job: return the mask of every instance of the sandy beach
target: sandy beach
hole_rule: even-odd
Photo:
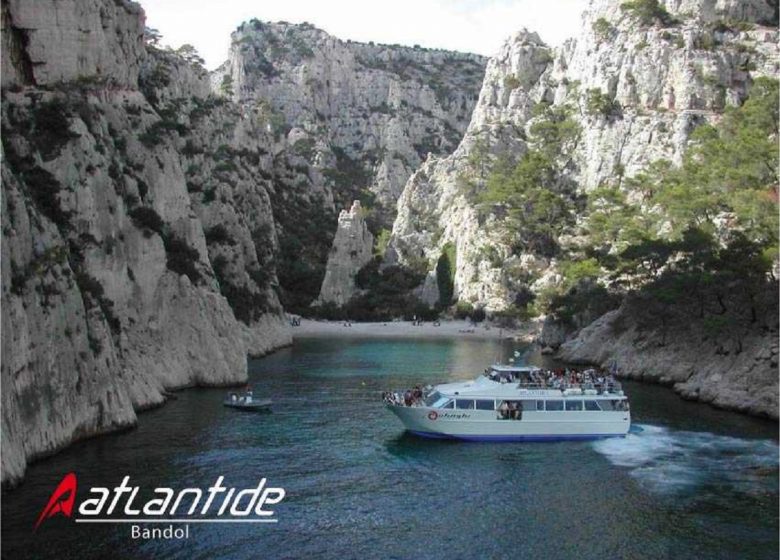
[[[536,335],[537,329],[535,323],[528,323],[516,329],[507,329],[484,323],[475,326],[464,320],[441,321],[438,326],[431,322],[427,322],[421,325],[413,325],[411,321],[370,322],[364,323],[353,322],[348,324],[343,322],[302,319],[299,326],[292,327],[293,338],[314,337],[337,337],[341,336],[360,337],[393,338],[454,338],[499,339],[508,338],[530,341]]]

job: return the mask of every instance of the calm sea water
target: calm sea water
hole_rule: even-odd
[[[682,401],[668,389],[635,383],[623,384],[631,399],[633,421],[645,430],[622,439],[584,442],[490,444],[421,440],[404,434],[401,425],[378,401],[380,390],[472,377],[497,358],[508,358],[516,349],[506,342],[461,340],[429,341],[309,339],[250,364],[251,381],[257,393],[275,399],[273,413],[259,416],[222,408],[223,390],[194,389],[180,392],[176,401],[141,415],[138,430],[88,440],[31,467],[22,486],[2,495],[2,556],[8,558],[436,558],[458,559],[485,558],[597,559],[626,558],[727,558],[778,558],[778,425]],[[125,474],[140,486],[209,487],[222,474],[229,486],[254,486],[261,477],[287,490],[287,498],[276,507],[279,522],[274,525],[191,525],[189,541],[132,541],[129,526],[78,525],[65,518],[51,518],[34,534],[32,525],[56,484],[68,471],[77,471],[80,488],[116,485]],[[523,360],[540,363],[534,355]]]

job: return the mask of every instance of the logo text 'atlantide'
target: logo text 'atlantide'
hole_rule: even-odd
[[[117,487],[92,487],[87,490],[87,496],[79,503],[77,522],[117,522],[117,515],[126,517],[125,521],[135,520],[141,523],[152,520],[159,521],[175,516],[179,522],[224,522],[232,520],[238,522],[249,516],[267,520],[275,514],[268,506],[280,503],[285,496],[285,490],[281,488],[267,487],[265,478],[261,479],[255,488],[230,488],[224,485],[224,476],[219,476],[213,485],[204,490],[200,488],[184,488],[177,491],[171,488],[159,487],[152,489],[153,498],[145,500],[137,498],[141,487],[130,485],[130,476],[125,476]],[[42,521],[58,513],[71,517],[76,497],[76,473],[68,473],[58,485],[35,524],[36,530]]]

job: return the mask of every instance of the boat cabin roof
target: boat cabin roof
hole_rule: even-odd
[[[530,373],[538,371],[541,371],[541,369],[537,367],[533,366],[517,366],[511,365],[493,364],[489,369],[494,372],[501,373]]]
[[[561,389],[528,387],[520,383],[501,383],[485,376],[481,376],[474,380],[437,385],[432,389],[444,396],[452,398],[524,399],[545,398],[570,398],[621,399],[627,398],[620,392],[604,392],[597,394],[576,389],[568,389],[562,393]]]

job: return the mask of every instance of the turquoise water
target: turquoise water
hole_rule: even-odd
[[[2,555],[7,558],[489,558],[724,558],[778,558],[778,425],[682,401],[667,388],[626,382],[634,420],[643,430],[624,439],[584,442],[490,444],[423,440],[406,435],[397,419],[379,404],[380,390],[472,377],[492,361],[510,356],[517,349],[494,341],[307,339],[265,358],[250,362],[250,377],[256,393],[275,400],[273,414],[245,414],[220,406],[225,390],[196,389],[179,392],[175,401],[140,416],[139,429],[82,442],[51,458],[33,465],[20,489],[2,493]],[[276,507],[278,524],[237,526],[191,525],[189,541],[132,541],[128,526],[89,526],[54,517],[33,534],[32,525],[57,482],[70,470],[77,471],[80,487],[116,485],[125,474],[141,486],[209,486],[222,474],[230,486],[252,486],[262,477],[287,490],[287,498]],[[539,363],[538,356],[526,356],[523,360]]]

